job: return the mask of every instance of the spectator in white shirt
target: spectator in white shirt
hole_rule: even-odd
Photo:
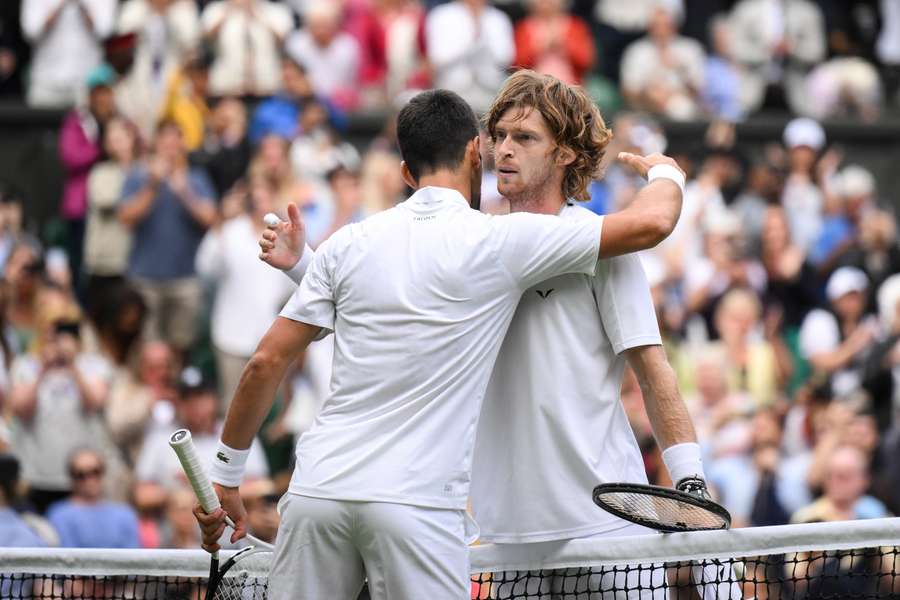
[[[212,313],[212,341],[215,348],[222,414],[226,411],[247,361],[293,289],[290,280],[257,259],[257,241],[264,229],[263,216],[275,210],[275,189],[268,179],[260,175],[251,180],[248,194],[239,214],[208,231],[201,244],[196,257],[197,272],[203,278],[217,283]]]
[[[428,57],[432,65],[434,87],[452,90],[460,95],[478,112],[485,111],[506,77],[506,70],[512,63],[515,52],[513,28],[509,19],[502,11],[487,5],[486,0],[457,0],[433,9],[426,18],[426,41]]]
[[[21,23],[23,32],[32,45],[32,54],[27,99],[28,105],[40,107],[67,107],[74,104],[82,90],[82,84],[91,70],[102,62],[102,51],[101,40],[113,32],[117,0],[29,0],[22,3]]]
[[[294,24],[290,9],[282,4],[265,0],[220,0],[208,4],[202,13],[201,21],[204,34],[214,46],[217,59],[212,68],[210,86],[213,95],[241,95],[268,96],[279,90],[281,84],[280,75],[280,48],[285,37]]]
[[[678,120],[696,118],[701,112],[700,96],[704,87],[705,54],[702,47],[697,41],[678,35],[676,17],[672,9],[662,6],[656,8],[652,15],[647,36],[633,43],[626,50],[622,60],[621,83],[624,96],[635,107]]]
[[[306,68],[316,94],[326,97],[340,108],[346,109],[355,107],[358,103],[360,50],[358,43],[354,37],[340,30],[342,15],[340,7],[329,0],[320,0],[309,7],[306,16],[306,27],[291,34],[285,44],[285,49],[292,59],[301,64]]]

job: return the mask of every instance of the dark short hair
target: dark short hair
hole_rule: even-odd
[[[478,135],[478,122],[470,106],[457,94],[448,90],[436,89],[417,94],[399,112],[397,124],[397,137],[402,157],[414,179],[418,180],[422,174],[435,171],[441,168],[455,169],[463,162],[467,144]]]

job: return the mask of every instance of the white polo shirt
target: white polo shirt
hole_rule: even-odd
[[[632,254],[599,261],[596,275],[570,274],[555,277],[526,290],[506,335],[487,390],[477,436],[471,485],[473,513],[481,528],[483,542],[522,543],[598,535],[618,530],[628,524],[598,508],[591,499],[593,487],[604,482],[648,483],[642,457],[618,395],[625,361],[622,351],[633,347],[662,344],[649,287],[638,255]],[[565,205],[559,216],[570,222],[593,222],[593,213],[579,206]]]
[[[280,315],[336,332],[331,392],[312,428],[299,438],[296,450],[297,462],[290,487],[292,493],[329,499],[392,502],[439,508],[464,509],[468,499],[473,445],[481,403],[500,345],[524,290],[559,273],[593,273],[597,264],[602,217],[573,220],[529,213],[495,217],[472,210],[459,192],[443,188],[424,188],[396,207],[340,229],[319,248],[299,288]]]

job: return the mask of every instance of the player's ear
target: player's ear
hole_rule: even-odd
[[[570,147],[566,146],[559,146],[556,159],[557,166],[569,166],[574,162],[576,158],[576,154]]]
[[[401,175],[404,181],[410,188],[415,189],[418,187],[418,183],[410,171],[406,161],[401,161]]]
[[[480,167],[481,161],[481,141],[480,136],[476,136],[471,143],[471,150],[472,154],[470,158],[471,163],[474,169]]]

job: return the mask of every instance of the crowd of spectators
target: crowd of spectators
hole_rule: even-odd
[[[900,248],[889,200],[871,173],[830,145],[819,119],[842,115],[870,121],[896,99],[900,59],[900,2],[604,0],[570,3],[554,0],[520,2],[377,0],[216,0],[31,0],[4,4],[0,33],[0,94],[24,97],[30,106],[66,109],[57,144],[66,179],[59,205],[66,241],[48,244],[22,231],[22,191],[0,186],[0,532],[0,544],[197,548],[200,533],[189,514],[193,499],[166,438],[177,427],[189,427],[201,453],[210,454],[243,366],[293,288],[288,279],[256,259],[263,215],[298,204],[313,248],[338,228],[395,205],[409,193],[400,177],[391,116],[411,91],[431,86],[452,88],[483,110],[513,66],[530,67],[589,88],[615,130],[608,158],[622,151],[673,154],[689,173],[681,221],[669,240],[642,255],[668,351],[701,439],[711,486],[740,526],[876,517],[900,511],[900,403]],[[292,369],[252,451],[244,493],[254,535],[272,540],[277,522],[275,503],[290,475],[293,441],[309,427],[329,388],[331,341],[314,344]],[[737,137],[733,123],[767,106],[795,114],[780,138],[751,156]],[[611,161],[591,187],[590,209],[603,214],[625,207],[643,181]],[[653,481],[667,484],[634,377],[627,372],[621,395]],[[669,146],[660,119],[711,119],[706,137],[690,147]],[[360,147],[345,138],[348,115],[369,111],[387,115],[383,132]],[[506,209],[488,169],[484,181],[484,207],[496,213]],[[107,538],[98,523],[119,523]]]

